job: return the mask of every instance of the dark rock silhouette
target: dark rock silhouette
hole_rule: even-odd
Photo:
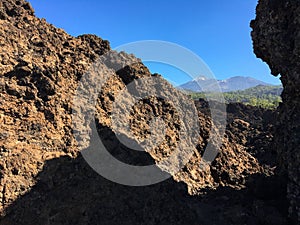
[[[256,10],[257,15],[255,20],[251,22],[253,43],[256,55],[268,64],[271,70],[272,74],[276,76],[281,75],[281,79],[284,89],[282,95],[283,102],[279,108],[279,113],[277,127],[275,134],[276,147],[279,153],[279,161],[282,176],[288,178],[288,182],[287,195],[290,201],[290,205],[289,209],[290,217],[295,224],[300,223],[300,166],[299,168],[300,160],[300,66],[300,44],[299,40],[300,28],[300,2],[291,0],[274,1],[268,0],[260,0]]]

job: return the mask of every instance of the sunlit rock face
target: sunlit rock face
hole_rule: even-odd
[[[184,127],[190,128],[192,120],[187,120],[186,125],[179,123],[178,109],[169,101],[150,96],[136,103],[126,118],[130,123],[130,133],[125,130],[119,133],[126,137],[134,136],[141,140],[151,138],[152,127],[151,121],[154,116],[162,119],[166,124],[164,139],[157,146],[146,153],[132,150],[117,139],[116,130],[112,125],[112,115],[122,115],[122,111],[114,110],[113,106],[122,90],[131,83],[143,78],[157,78],[161,86],[168,87],[165,94],[172,95],[176,99],[184,94],[178,92],[160,76],[154,75],[136,58],[123,52],[117,53],[111,50],[108,42],[94,35],[71,36],[64,31],[36,17],[30,4],[23,0],[0,0],[0,200],[0,225],[24,224],[164,224],[285,224],[285,215],[281,213],[282,207],[279,191],[273,192],[281,183],[272,177],[274,165],[273,151],[269,151],[273,138],[271,133],[273,112],[240,104],[228,104],[227,109],[227,125],[217,157],[210,165],[203,163],[202,155],[212,134],[220,125],[211,120],[210,108],[220,109],[217,102],[210,104],[200,100],[195,102],[198,110],[196,116],[187,118],[199,120],[199,139],[193,142],[193,154],[185,166],[169,180],[149,187],[128,187],[104,179],[91,168],[81,155],[78,146],[91,146],[87,138],[75,139],[73,130],[76,124],[72,115],[90,109],[85,98],[74,100],[74,96],[79,86],[87,73],[101,81],[101,76],[107,73],[111,75],[103,84],[97,100],[94,114],[85,114],[82,118],[84,123],[91,115],[97,126],[97,133],[110,153],[118,160],[131,165],[145,165],[159,163],[174,153],[179,143],[189,147],[192,139],[188,139],[185,144],[179,136]],[[98,74],[90,72],[90,67],[97,68],[95,65],[105,69]],[[176,157],[174,161],[177,166],[185,157]],[[186,97],[183,102],[195,103]],[[125,107],[128,98],[120,105]],[[270,123],[264,124],[267,116]],[[124,62],[135,62],[125,66]],[[188,196],[186,188],[190,194],[199,196]],[[98,82],[90,82],[91,87]],[[83,131],[90,126],[82,126]],[[150,86],[145,89],[151,93]],[[225,113],[221,109],[218,115]],[[114,67],[123,68],[115,71]]]
[[[279,162],[282,175],[287,175],[288,182],[287,195],[290,203],[289,210],[289,214],[292,221],[296,223],[300,221],[300,171],[299,167],[300,161],[300,68],[300,1],[290,0],[260,0],[256,10],[256,18],[251,24],[252,30],[252,36],[255,54],[269,65],[273,75],[281,75],[281,79],[284,89],[282,95],[283,103],[279,108],[279,115],[276,134],[276,145],[279,152]]]

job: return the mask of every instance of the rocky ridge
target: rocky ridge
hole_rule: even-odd
[[[1,53],[0,72],[0,91],[1,97],[0,122],[0,209],[2,216],[1,224],[76,224],[97,224],[96,219],[104,218],[103,224],[109,224],[118,221],[118,216],[126,220],[128,225],[147,218],[150,225],[169,216],[174,224],[202,221],[207,224],[205,217],[201,216],[201,209],[208,207],[211,215],[227,205],[223,203],[215,209],[208,203],[192,200],[186,195],[182,182],[186,184],[190,194],[197,195],[217,189],[229,188],[235,190],[246,189],[248,180],[255,175],[269,176],[273,174],[273,162],[265,160],[258,146],[265,148],[272,140],[271,127],[260,124],[267,113],[263,109],[257,111],[257,120],[250,119],[254,109],[250,108],[245,112],[238,106],[231,106],[227,128],[219,154],[212,165],[206,165],[204,170],[199,166],[212,127],[217,126],[211,122],[210,116],[205,107],[205,102],[196,102],[200,124],[199,137],[193,156],[182,170],[172,176],[179,183],[169,180],[162,184],[137,190],[132,187],[124,187],[109,182],[95,174],[79,154],[78,144],[73,135],[72,119],[73,99],[79,81],[93,63],[110,51],[109,43],[93,35],[84,35],[74,38],[63,31],[34,16],[34,11],[26,1],[5,0],[1,2],[0,21],[1,25],[0,34]],[[144,100],[135,105],[129,119],[133,133],[139,137],[146,137],[150,133],[148,127],[151,116],[161,116],[168,124],[164,142],[147,153],[137,154],[118,142],[111,123],[112,104],[122,89],[131,82],[140,78],[156,76],[164,82],[158,75],[152,75],[142,63],[131,54],[111,52],[111,57],[106,65],[109,71],[117,65],[121,67],[106,82],[97,100],[96,111],[97,131],[111,154],[120,160],[135,165],[159,162],[171,154],[178,141],[178,117],[171,103],[152,97]],[[240,209],[246,216],[235,215],[236,211],[232,207],[221,216],[229,221],[232,215],[235,225],[256,215],[256,221],[273,220],[259,217],[258,209],[252,211],[247,208],[263,207],[268,209],[274,209],[273,202],[269,208],[267,203],[245,199],[245,206],[239,205]],[[142,195],[148,202],[149,215],[141,210],[136,216],[132,214],[133,209],[144,205],[139,201]],[[161,198],[170,202],[170,209],[160,205]],[[115,200],[121,200],[121,209],[115,210]],[[125,60],[134,60],[133,64],[123,67]],[[206,201],[218,201],[219,197],[213,196]],[[186,214],[177,218],[179,208]],[[243,199],[242,194],[238,194],[235,200]],[[285,220],[283,216],[279,216],[281,225]],[[103,210],[95,210],[98,203]],[[165,211],[165,216],[160,211],[161,206]],[[127,218],[122,212],[129,215],[134,218]],[[180,201],[186,202],[186,206],[180,204]],[[176,195],[179,199],[171,200]]]

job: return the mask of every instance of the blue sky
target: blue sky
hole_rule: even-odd
[[[210,67],[217,79],[223,79],[234,76],[250,76],[274,84],[279,84],[280,80],[272,76],[267,65],[255,57],[252,48],[249,23],[255,16],[255,8],[258,0],[232,0],[228,1],[218,0],[192,0],[188,1],[170,0],[157,0],[145,1],[129,0],[125,1],[113,0],[106,1],[98,0],[53,0],[49,1],[29,0],[35,9],[36,15],[65,30],[73,36],[89,33],[97,35],[104,39],[109,40],[112,48],[132,42],[144,40],[161,40],[175,43],[189,49],[198,55]],[[179,70],[166,65],[154,63],[146,63],[150,68],[151,72],[158,72],[176,84],[184,83],[190,78]]]

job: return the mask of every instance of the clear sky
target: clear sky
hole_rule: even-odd
[[[234,76],[250,76],[274,84],[279,84],[280,80],[272,76],[267,65],[255,57],[252,48],[249,23],[255,16],[255,8],[258,0],[232,0],[228,1],[220,0],[153,0],[149,1],[137,0],[111,0],[107,1],[99,0],[29,0],[35,9],[36,15],[65,30],[73,36],[89,33],[97,35],[104,39],[109,39],[112,49],[127,43],[144,40],[160,40],[173,42],[189,49],[201,57],[204,62],[211,68],[217,79],[224,79]],[[151,72],[160,72],[168,79],[177,84],[184,83],[188,78],[179,71],[171,67],[148,62]]]

